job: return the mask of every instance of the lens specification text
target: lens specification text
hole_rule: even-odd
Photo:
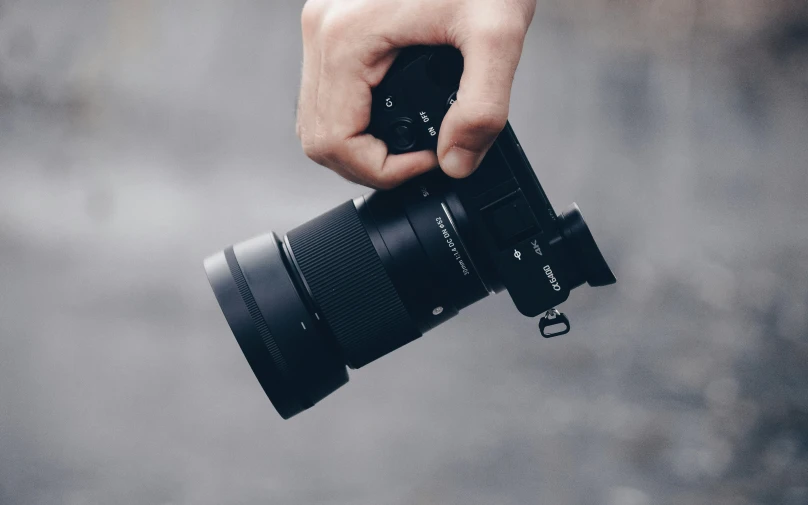
[[[470,272],[454,240],[451,235],[451,233],[441,217],[437,217],[436,220],[437,225],[443,236],[455,259],[461,268],[464,276],[470,275]]]

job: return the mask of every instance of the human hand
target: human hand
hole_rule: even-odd
[[[302,17],[304,60],[298,111],[297,132],[307,156],[354,182],[377,188],[391,188],[438,165],[450,176],[459,178],[472,174],[507,122],[512,83],[527,31],[535,10],[536,0],[309,0],[304,7]],[[391,156],[384,142],[364,132],[370,124],[371,92],[382,80],[401,48],[414,45],[451,45],[463,52],[465,65],[456,102],[446,115],[440,130],[437,152],[425,151]]]

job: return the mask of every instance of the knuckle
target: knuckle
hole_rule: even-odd
[[[330,168],[331,170],[346,180],[354,184],[367,185],[366,181],[363,181],[361,177],[357,175],[353,172],[344,167],[337,167],[333,168]]]
[[[352,31],[352,27],[353,19],[349,12],[342,11],[330,13],[322,20],[321,28],[321,33],[325,40],[331,43],[345,39]]]
[[[341,166],[341,160],[343,157],[343,145],[337,138],[331,135],[318,135],[313,136],[311,140],[310,149],[311,154],[309,157],[314,161],[321,165],[329,167],[334,167]]]
[[[346,170],[342,167],[337,165],[334,165],[325,167],[333,172],[343,178],[351,182],[356,182],[356,179],[351,172]]]
[[[307,0],[300,14],[300,24],[303,29],[303,35],[312,35],[316,33],[320,30],[324,20],[329,13],[327,0]]]
[[[377,174],[367,174],[366,177],[367,183],[371,186],[377,189],[383,190],[387,190],[395,188],[398,184],[398,180],[390,175],[384,174]]]
[[[321,165],[326,165],[327,159],[326,154],[321,145],[316,140],[311,138],[304,133],[302,139],[302,147],[305,155],[314,162]]]
[[[315,148],[321,158],[331,160],[339,157],[339,150],[340,144],[332,136],[317,136],[315,140]]]
[[[315,32],[319,26],[324,12],[323,2],[318,0],[308,0],[303,7],[301,14],[301,25],[304,35],[309,35]]]
[[[319,154],[312,144],[304,140],[302,144],[303,151],[306,156],[313,161],[319,164]]]

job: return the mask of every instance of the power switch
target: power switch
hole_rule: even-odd
[[[481,209],[481,213],[491,234],[496,241],[500,249],[508,248],[530,236],[537,234],[540,230],[532,211],[520,189],[513,192],[491,204]]]

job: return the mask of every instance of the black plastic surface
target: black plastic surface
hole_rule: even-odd
[[[412,182],[445,177],[443,200],[456,197],[470,225],[467,237],[460,237],[463,242],[472,243],[480,264],[493,263],[497,275],[488,285],[505,287],[519,310],[526,316],[535,316],[565,301],[573,288],[581,284],[581,279],[591,280],[590,285],[602,285],[614,282],[614,278],[585,226],[581,227],[580,213],[571,215],[563,227],[511,128],[508,123],[474,174],[462,180],[452,180],[442,174],[421,177]],[[374,93],[374,109],[368,131],[386,141],[391,152],[397,153],[436,148],[442,120],[458,96],[459,83],[462,72],[462,57],[456,49],[448,47],[417,47],[404,50],[396,63]],[[403,149],[404,143],[389,133],[391,127],[399,123],[402,118],[411,119],[418,136],[409,148]],[[388,96],[396,96],[395,113],[384,108],[384,102]],[[438,250],[425,245],[427,253]]]
[[[287,240],[303,278],[311,290],[315,301],[344,354],[346,363],[353,368],[358,368],[396,349],[421,335],[398,295],[358,215],[353,202],[346,203],[298,227],[287,234]]]

